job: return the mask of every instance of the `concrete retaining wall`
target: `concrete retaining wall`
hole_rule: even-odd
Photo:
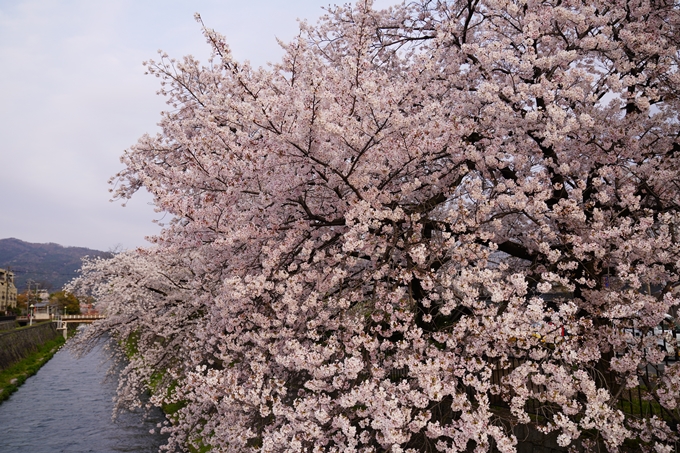
[[[15,330],[8,332],[0,332],[0,370],[4,369],[22,359],[32,352],[36,351],[39,346],[50,340],[57,338],[60,334],[56,329],[55,323],[48,322],[26,328]]]
[[[10,330],[14,329],[17,325],[16,321],[12,320],[13,321],[0,321],[0,331],[5,330]]]

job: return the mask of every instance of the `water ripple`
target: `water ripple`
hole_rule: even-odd
[[[76,358],[66,349],[61,350],[34,376],[28,379],[9,399],[0,405],[0,453],[52,453],[57,452],[80,453],[88,452],[105,453],[133,452],[138,453],[156,452],[165,439],[161,435],[148,433],[164,416],[159,412],[153,412],[148,420],[140,413],[123,413],[115,421],[111,419],[116,383],[106,376],[106,365],[102,365],[106,353],[98,347],[82,358]]]

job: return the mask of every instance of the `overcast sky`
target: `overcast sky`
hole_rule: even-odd
[[[160,111],[165,109],[164,99],[156,95],[158,79],[144,75],[143,61],[156,58],[159,48],[176,58],[191,54],[205,62],[210,51],[193,16],[198,11],[206,25],[225,35],[237,59],[247,59],[257,66],[278,60],[282,54],[275,38],[289,41],[298,33],[297,18],[315,22],[323,12],[322,7],[339,1],[306,0],[0,0],[0,239],[14,237],[25,241],[87,247],[105,251],[116,247],[129,248],[146,245],[145,237],[160,231],[152,220],[163,218],[163,213],[156,213],[147,194],[138,194],[123,208],[120,202],[110,202],[108,179],[122,168],[118,157],[146,132],[156,133]],[[375,6],[386,6],[397,1],[381,0]]]

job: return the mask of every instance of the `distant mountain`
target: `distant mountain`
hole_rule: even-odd
[[[0,239],[0,268],[9,269],[15,274],[15,285],[20,293],[27,288],[27,279],[40,283],[40,288],[46,289],[50,292],[60,291],[66,283],[78,275],[76,271],[81,267],[81,260],[84,256],[97,257],[110,257],[111,253],[80,247],[65,247],[52,243],[43,244],[29,243],[14,238]]]

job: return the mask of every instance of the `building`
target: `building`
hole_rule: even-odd
[[[57,307],[50,305],[49,301],[40,301],[32,305],[33,309],[32,316],[35,321],[48,320],[53,319],[57,311]]]
[[[17,290],[14,281],[14,275],[11,271],[4,269],[0,269],[0,312],[3,312],[10,308],[15,308],[17,304]]]
[[[48,303],[49,301],[49,292],[45,289],[38,289],[40,290],[36,290],[36,297],[41,301],[39,302]]]

